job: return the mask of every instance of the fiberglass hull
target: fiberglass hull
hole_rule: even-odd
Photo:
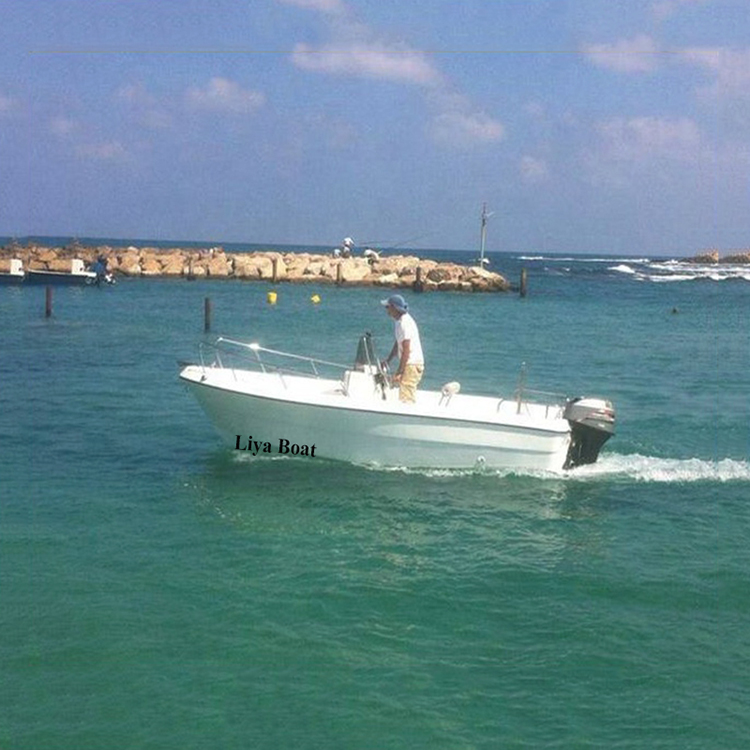
[[[225,442],[231,447],[266,453],[291,455],[297,445],[299,454],[369,465],[417,468],[444,468],[455,469],[485,467],[549,471],[562,471],[570,443],[570,429],[568,421],[558,416],[503,417],[492,408],[497,399],[470,397],[477,401],[470,416],[446,405],[439,406],[440,393],[421,393],[421,404],[404,405],[376,398],[351,398],[333,381],[315,381],[315,391],[295,387],[297,378],[287,378],[287,387],[279,389],[279,375],[240,373],[250,380],[227,375],[233,371],[190,366],[182,371],[181,376]],[[257,442],[259,451],[254,450],[251,440]]]

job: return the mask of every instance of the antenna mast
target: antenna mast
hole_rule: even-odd
[[[481,232],[480,253],[480,257],[479,261],[482,266],[490,261],[485,260],[486,231],[488,219],[492,216],[494,212],[487,213],[487,204],[483,203],[482,207],[481,222]]]

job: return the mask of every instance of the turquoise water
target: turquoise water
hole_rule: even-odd
[[[523,361],[531,388],[609,396],[618,408],[618,432],[598,464],[560,477],[529,474],[375,470],[312,459],[248,459],[221,445],[200,410],[177,380],[178,360],[194,359],[203,334],[203,299],[214,302],[213,332],[339,361],[352,360],[360,332],[371,329],[382,351],[391,343],[379,290],[280,285],[277,306],[266,305],[268,285],[236,282],[124,281],[109,289],[55,289],[53,318],[45,321],[43,289],[0,288],[0,626],[0,749],[95,748],[744,748],[748,741],[750,474],[750,357],[749,286],[739,273],[731,280],[679,280],[683,273],[645,261],[505,257],[496,260],[515,279],[522,264],[530,269],[530,296],[431,294],[410,297],[428,358],[427,387],[458,378],[466,390],[512,393]]]

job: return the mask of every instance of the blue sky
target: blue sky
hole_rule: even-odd
[[[0,0],[0,235],[54,235],[332,245],[349,235],[359,244],[476,250],[482,202],[493,212],[488,235],[489,251],[678,255],[713,247],[723,251],[750,246],[750,4],[745,0],[141,0]]]

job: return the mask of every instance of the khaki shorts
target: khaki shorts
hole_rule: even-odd
[[[400,381],[399,396],[399,400],[403,402],[415,402],[416,398],[416,393],[417,387],[422,378],[424,371],[424,365],[406,365]]]

